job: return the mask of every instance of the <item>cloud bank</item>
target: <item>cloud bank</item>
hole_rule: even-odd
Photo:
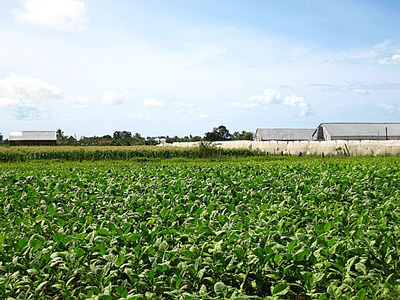
[[[79,106],[79,108],[83,108],[91,100],[81,96],[64,97],[61,92],[60,88],[41,79],[27,76],[20,76],[13,74],[0,80],[0,108],[11,108],[14,116],[17,120],[45,120],[53,119],[57,111],[57,106],[63,103],[74,106]]]
[[[32,120],[51,119],[53,115],[50,108],[54,108],[54,101],[62,98],[60,89],[56,86],[43,81],[42,79],[25,76],[18,76],[13,74],[1,80],[0,81],[0,107],[11,107],[13,111],[14,115],[17,120]]]
[[[65,31],[79,30],[83,28],[86,21],[86,6],[84,2],[80,0],[25,0],[22,4],[24,9],[17,9],[12,12],[17,19],[25,22],[58,30]]]
[[[5,107],[17,105],[19,101],[17,101],[19,100],[14,98],[0,97],[0,107]]]
[[[49,84],[42,80],[38,78],[34,78],[26,76],[11,75],[0,81],[0,87],[3,91],[3,93],[9,97],[17,97],[34,98],[55,99],[60,98],[60,90],[57,86]]]

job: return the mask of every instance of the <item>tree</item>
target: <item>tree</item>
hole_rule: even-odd
[[[199,136],[195,136],[191,138],[192,143],[193,142],[197,142],[202,140],[203,139]]]
[[[205,140],[210,141],[221,141],[230,140],[233,138],[232,134],[230,134],[228,129],[223,125],[218,126],[220,127],[215,127],[212,132],[206,132],[205,135]]]
[[[64,132],[60,129],[59,128],[56,132],[56,136],[57,140],[62,140],[64,137]]]
[[[115,131],[113,135],[113,139],[123,139],[132,138],[132,136],[131,132],[127,131]]]
[[[236,140],[253,140],[254,136],[253,132],[242,131],[241,133],[237,132],[236,131],[233,135],[233,139]]]
[[[145,141],[145,145],[157,145],[158,143],[155,139],[151,137],[147,137]]]
[[[66,144],[65,143],[66,136],[65,138],[64,133],[61,129],[60,129],[59,128],[56,132],[57,143],[60,145]]]
[[[70,136],[70,137],[66,139],[65,144],[70,146],[74,146],[78,144],[76,140],[73,136]]]
[[[139,133],[135,133],[135,134],[131,140],[132,140],[131,145],[143,145],[145,144],[145,140]]]
[[[222,140],[220,135],[217,132],[213,131],[211,132],[206,132],[205,135],[204,139],[207,141],[218,141]]]
[[[213,131],[217,133],[222,139],[223,140],[228,140],[232,139],[232,135],[230,134],[228,128],[227,130],[226,126],[221,125],[218,127],[213,129]]]

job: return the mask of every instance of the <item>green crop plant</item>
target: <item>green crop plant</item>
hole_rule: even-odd
[[[134,162],[122,161],[76,162],[38,161],[0,165],[0,299],[294,299],[398,299],[400,295],[400,242],[400,170],[398,158],[328,158],[322,159],[300,158],[282,158],[273,160],[189,161]]]
[[[174,158],[187,158],[191,159],[200,158],[210,158],[212,159],[232,157],[257,156],[263,155],[260,151],[245,149],[218,149],[210,143],[202,142],[199,147],[188,148],[170,147],[138,146],[112,146],[108,147],[100,146],[89,146],[85,147],[73,146],[59,146],[55,147],[45,146],[37,146],[30,147],[26,146],[16,147],[0,147],[0,162],[19,162],[35,160],[49,160],[78,161],[89,160],[93,161],[102,160],[131,160],[137,158],[145,158],[150,160]]]

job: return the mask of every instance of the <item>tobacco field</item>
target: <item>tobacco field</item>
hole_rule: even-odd
[[[0,299],[305,299],[399,299],[400,293],[400,158],[304,158],[256,159],[242,159],[226,162],[194,160],[190,162],[135,162],[121,161],[69,162],[41,161],[0,164]]]

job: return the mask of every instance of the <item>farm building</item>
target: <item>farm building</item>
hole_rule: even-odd
[[[10,146],[16,146],[23,145],[27,146],[34,145],[56,145],[57,140],[56,135],[56,131],[16,131],[14,132],[10,132],[9,139]]]
[[[256,130],[254,141],[305,141],[312,140],[312,136],[315,130],[316,129],[299,129],[277,128],[260,128]]]
[[[321,141],[340,140],[400,140],[400,123],[321,123],[318,127],[313,134],[313,139]]]

